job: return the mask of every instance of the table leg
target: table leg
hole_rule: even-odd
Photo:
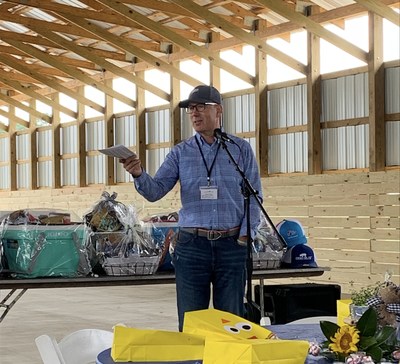
[[[15,289],[13,289],[1,300],[0,304],[0,308],[6,308],[0,317],[0,323],[2,322],[5,317],[14,305],[23,295],[27,290],[28,289],[21,289],[19,293],[13,298],[11,297],[19,290]]]
[[[265,313],[264,304],[265,306],[264,299],[264,279],[262,278],[260,278],[260,285],[259,289],[260,299],[260,309],[261,317],[264,317]]]

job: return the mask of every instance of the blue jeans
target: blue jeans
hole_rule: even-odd
[[[212,286],[213,308],[229,312],[242,317],[244,313],[244,302],[246,279],[246,267],[247,247],[237,244],[237,237],[230,237],[211,241],[204,237],[200,237],[180,230],[172,259],[175,268],[178,315],[179,321],[179,331],[183,331],[184,312],[205,309],[209,307]]]

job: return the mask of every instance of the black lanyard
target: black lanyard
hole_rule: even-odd
[[[195,135],[195,139],[199,149],[200,153],[202,157],[203,162],[207,171],[207,183],[209,187],[210,185],[210,180],[211,172],[213,168],[219,151],[221,144],[218,144],[217,150],[211,165],[209,169],[203,153],[202,149],[198,140],[196,136]]]

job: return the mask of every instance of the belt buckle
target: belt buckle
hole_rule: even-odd
[[[207,239],[210,240],[217,240],[222,237],[222,233],[218,231],[212,230],[208,230],[207,233]]]

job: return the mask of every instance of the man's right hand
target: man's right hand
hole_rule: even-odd
[[[125,159],[119,159],[119,162],[123,164],[124,169],[129,173],[135,178],[139,177],[142,173],[142,169],[141,162],[137,155],[134,155],[130,157]]]

